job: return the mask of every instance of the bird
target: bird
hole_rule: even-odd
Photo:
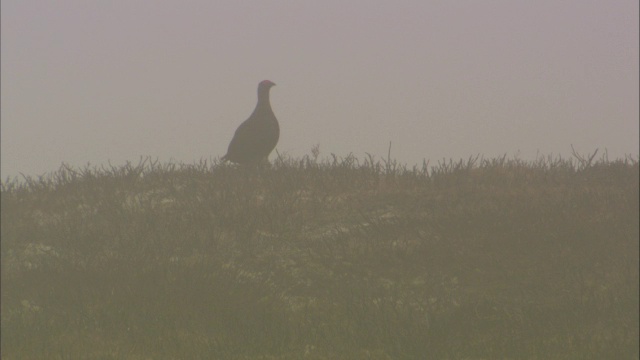
[[[227,153],[221,159],[223,162],[228,161],[239,164],[247,164],[258,163],[266,160],[275,147],[279,139],[280,131],[279,124],[270,105],[269,94],[271,88],[276,84],[268,80],[264,80],[259,83],[257,92],[258,96],[257,104],[252,114],[237,129],[228,147]]]

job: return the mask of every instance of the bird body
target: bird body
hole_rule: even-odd
[[[280,130],[278,122],[272,110],[269,99],[269,89],[276,84],[268,80],[264,80],[258,84],[258,102],[252,114],[237,129],[229,145],[227,153],[222,158],[222,160],[242,164],[256,163],[267,159],[269,154],[273,151],[279,139]]]

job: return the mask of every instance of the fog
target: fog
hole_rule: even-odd
[[[271,104],[282,128],[277,152],[296,157],[306,154],[318,143],[322,157],[330,154],[385,157],[391,141],[391,157],[408,164],[474,155],[535,158],[537,154],[571,156],[571,144],[581,154],[606,149],[610,158],[638,154],[639,95],[638,90],[638,1],[443,1],[331,1],[315,2],[273,1],[31,1],[9,0],[1,2],[1,178],[20,174],[37,175],[58,169],[62,162],[75,166],[137,162],[141,156],[188,163],[223,156],[237,126],[249,116],[255,105],[257,84],[266,78],[278,84],[271,91]]]

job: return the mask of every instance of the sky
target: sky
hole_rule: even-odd
[[[504,155],[529,160],[541,155],[571,157],[571,145],[581,154],[607,150],[610,158],[639,155],[639,4],[637,0],[439,1],[280,1],[115,0],[111,1],[62,0],[2,0],[1,5],[1,179],[22,174],[36,176],[57,170],[63,162],[72,166],[136,163],[144,155],[165,162],[191,163],[223,156],[237,126],[251,114],[256,102],[257,83],[268,78],[277,84],[271,91],[271,103],[282,129],[277,151],[296,158],[309,153],[314,145],[320,145],[320,155],[386,157],[391,142],[391,157],[408,165],[480,155],[489,158]]]

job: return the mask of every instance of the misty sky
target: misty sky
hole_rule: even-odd
[[[58,169],[63,161],[74,166],[137,162],[141,155],[187,163],[223,155],[237,126],[249,116],[255,106],[257,83],[267,78],[278,85],[271,90],[271,102],[282,129],[277,151],[297,157],[309,153],[313,145],[320,144],[321,154],[386,156],[389,141],[393,158],[410,165],[430,159],[433,164],[444,157],[456,159],[476,154],[492,157],[503,154],[531,160],[537,153],[570,156],[572,144],[581,153],[607,149],[611,158],[638,154],[639,97],[638,88],[638,0],[438,1],[168,1],[2,0],[1,9],[1,178],[22,174],[37,175]]]

